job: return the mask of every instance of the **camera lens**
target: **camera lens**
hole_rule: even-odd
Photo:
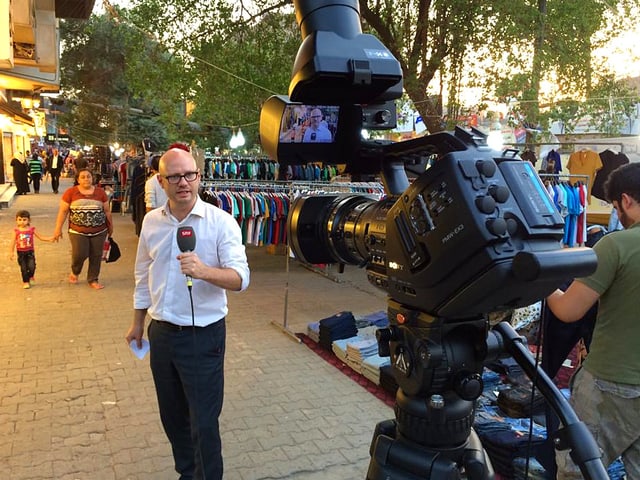
[[[292,204],[288,220],[288,236],[292,250],[296,257],[310,264],[329,263],[340,263],[364,266],[370,258],[373,249],[384,249],[385,242],[385,218],[391,203],[386,200],[379,202],[367,196],[332,194],[334,195],[316,195],[297,198]],[[384,258],[384,250],[378,252]]]

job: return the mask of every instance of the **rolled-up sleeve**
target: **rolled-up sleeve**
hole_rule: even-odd
[[[229,215],[220,215],[218,219],[223,220],[224,225],[219,230],[218,254],[221,267],[232,269],[237,272],[240,277],[242,282],[240,291],[244,291],[250,285],[250,271],[246,255],[245,247],[242,243],[242,237],[240,227],[234,218]]]

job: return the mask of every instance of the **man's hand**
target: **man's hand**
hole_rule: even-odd
[[[134,314],[134,318],[130,327],[125,337],[128,346],[132,342],[130,341],[135,340],[138,348],[142,348],[142,339],[144,332],[144,322],[146,315],[146,310],[135,310]]]

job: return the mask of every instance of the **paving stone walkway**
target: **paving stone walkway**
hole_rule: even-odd
[[[0,210],[0,251],[5,253],[0,269],[0,477],[15,480],[153,480],[176,479],[170,448],[161,427],[147,358],[139,361],[129,350],[124,337],[132,317],[133,265],[137,239],[130,214],[114,213],[116,238],[123,253],[119,262],[103,265],[100,280],[106,287],[98,292],[85,285],[83,272],[77,285],[68,284],[70,248],[66,237],[59,243],[36,242],[36,286],[23,291],[18,264],[7,259],[16,210],[29,209],[33,224],[42,235],[52,235],[60,196],[52,193],[50,184],[44,184],[39,195],[18,196],[11,207]],[[305,332],[307,324],[346,309],[360,316],[385,308],[385,294],[366,284],[365,271],[350,268],[339,283],[290,262],[287,270],[286,256],[268,254],[265,247],[248,247],[253,282],[245,293],[229,293],[230,305],[227,328],[226,389],[221,424],[227,480],[292,479],[364,479],[369,461],[369,446],[376,422],[393,417],[392,409],[273,324],[282,325],[286,314],[289,331]],[[61,192],[72,184],[70,179],[62,179]]]

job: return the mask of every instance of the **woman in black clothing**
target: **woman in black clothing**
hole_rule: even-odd
[[[14,157],[10,164],[13,170],[13,177],[16,187],[18,195],[23,195],[29,193],[30,189],[28,179],[28,174],[29,166],[27,162],[23,161],[16,157]]]

